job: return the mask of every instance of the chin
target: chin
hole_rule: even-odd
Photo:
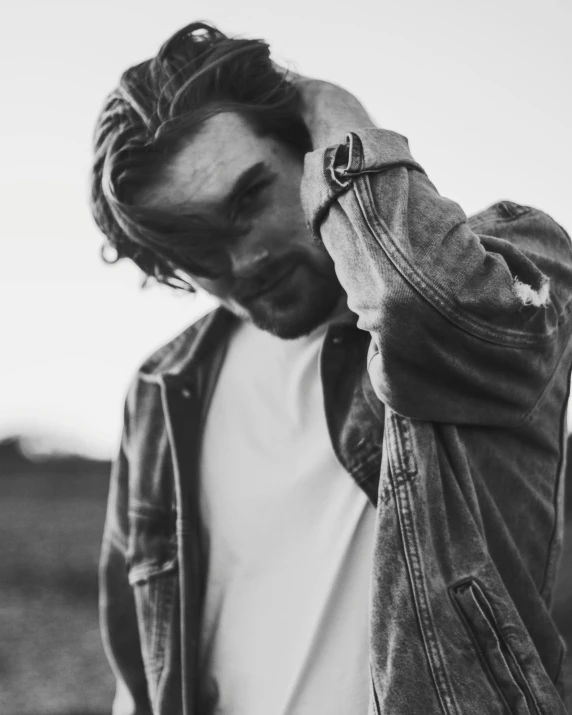
[[[271,305],[249,310],[248,319],[258,328],[272,334],[281,339],[290,340],[306,336],[315,330],[329,318],[337,306],[342,294],[342,290],[337,290],[325,295],[313,296],[313,300],[297,301],[287,307],[279,308]]]

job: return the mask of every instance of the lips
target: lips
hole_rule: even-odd
[[[297,264],[292,264],[287,269],[283,269],[278,273],[270,276],[266,275],[263,280],[251,281],[242,285],[242,287],[236,292],[235,296],[238,301],[243,304],[250,302],[271,291],[292,274],[297,267]]]

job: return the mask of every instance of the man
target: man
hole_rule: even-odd
[[[174,35],[153,59],[127,71],[102,111],[96,130],[93,194],[94,216],[119,257],[129,257],[148,274],[167,284],[208,291],[221,305],[144,363],[128,394],[121,450],[113,472],[101,565],[101,610],[105,646],[118,683],[114,713],[393,715],[484,713],[563,714],[563,645],[549,612],[561,538],[565,408],[572,355],[572,249],[567,234],[543,212],[504,200],[468,220],[458,205],[439,195],[399,134],[376,128],[355,98],[335,85],[286,76],[270,62],[264,42],[229,39],[208,25],[196,22]]]

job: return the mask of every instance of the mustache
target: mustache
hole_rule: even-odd
[[[266,264],[263,270],[258,274],[249,278],[244,278],[236,281],[233,292],[235,300],[241,304],[245,304],[251,301],[261,294],[269,290],[291,273],[297,267],[302,263],[299,257],[291,257],[272,264]]]

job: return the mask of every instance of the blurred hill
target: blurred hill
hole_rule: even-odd
[[[25,438],[14,436],[0,441],[0,477],[23,473],[29,474],[52,473],[80,476],[85,475],[101,475],[104,479],[108,477],[111,463],[107,460],[98,460],[76,454],[55,452],[49,453],[39,453],[33,451],[33,446]]]
[[[0,711],[3,715],[102,715],[110,712],[113,688],[112,675],[104,655],[99,631],[97,570],[109,479],[110,462],[66,454],[26,454],[27,446],[24,440],[12,438],[0,442],[0,562],[3,568],[0,583]]]

